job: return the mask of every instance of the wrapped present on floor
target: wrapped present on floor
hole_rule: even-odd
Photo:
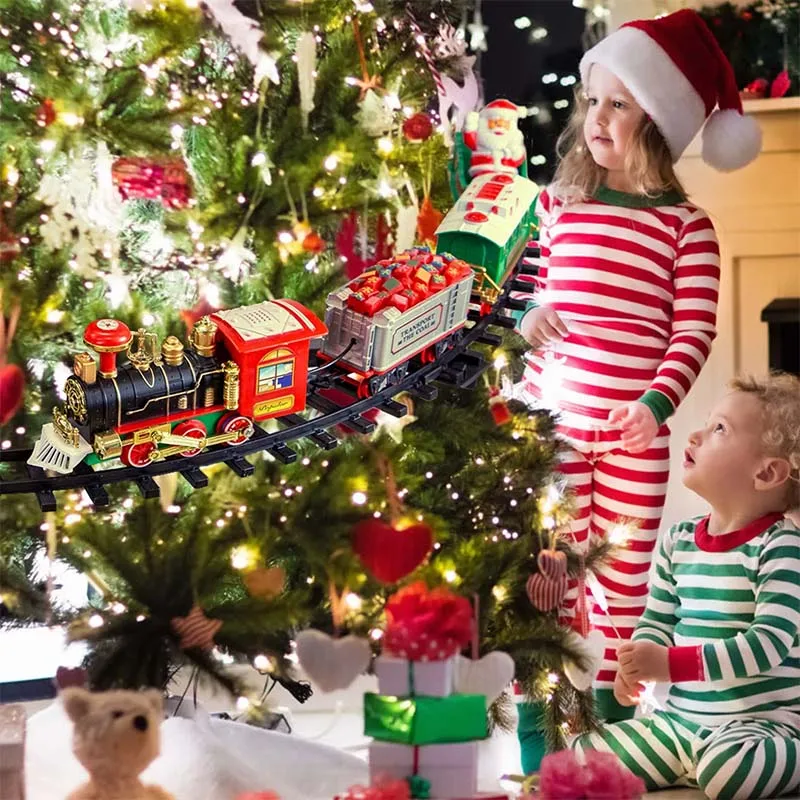
[[[414,746],[375,741],[369,745],[370,780],[374,782],[384,777],[403,778],[414,775],[428,782],[429,796],[433,798],[463,798],[476,796],[477,789],[478,741],[457,743]]]
[[[24,782],[26,716],[24,708],[20,705],[0,705],[0,800],[24,800],[25,793]]]
[[[369,750],[370,775],[373,786],[399,779],[407,780],[411,797],[445,800],[505,800],[506,794],[478,794],[478,743],[487,736],[487,699],[484,694],[455,692],[457,654],[472,642],[474,656],[477,652],[472,606],[467,600],[454,594],[446,587],[430,589],[421,581],[400,590],[388,600],[385,608],[387,623],[382,641],[384,652],[375,662],[380,694],[364,694],[365,734],[374,738]],[[476,680],[465,684],[483,689],[483,684]],[[475,677],[484,674],[476,669]]]

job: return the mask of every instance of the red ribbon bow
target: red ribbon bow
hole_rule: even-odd
[[[468,601],[443,587],[429,590],[424,582],[418,581],[402,589],[390,598],[386,604],[387,626],[383,647],[391,654],[414,661],[444,660],[455,654],[470,642],[473,629],[472,607]]]

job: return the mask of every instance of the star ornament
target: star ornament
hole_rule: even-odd
[[[486,38],[486,34],[489,28],[483,24],[481,12],[476,10],[473,23],[467,25],[470,35],[470,47],[473,52],[486,52],[488,48]]]
[[[183,650],[194,648],[205,650],[211,650],[214,645],[214,637],[223,625],[222,620],[207,618],[199,605],[195,604],[186,617],[176,617],[171,620],[171,628],[180,638],[179,646]]]

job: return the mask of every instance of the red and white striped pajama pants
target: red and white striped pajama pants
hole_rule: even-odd
[[[669,470],[669,428],[663,424],[648,450],[639,454],[631,454],[622,449],[620,429],[595,428],[596,423],[583,427],[574,419],[563,419],[556,432],[566,445],[560,459],[559,469],[574,493],[576,512],[570,526],[575,542],[586,548],[593,537],[608,537],[621,522],[627,524],[629,530],[625,543],[620,545],[616,557],[598,567],[595,574],[609,604],[607,615],[587,590],[587,605],[592,625],[604,633],[607,640],[605,657],[595,683],[595,689],[612,690],[617,667],[617,648],[621,642],[629,640],[646,605],[649,569],[664,506]],[[577,585],[568,592],[562,614],[568,624],[576,623]]]

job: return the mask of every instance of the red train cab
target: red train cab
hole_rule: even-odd
[[[282,299],[213,313],[212,318],[218,327],[217,338],[223,340],[232,358],[240,367],[239,413],[256,421],[304,410],[306,403],[306,390],[310,343],[312,339],[327,334],[327,327],[314,314],[298,302]]]

